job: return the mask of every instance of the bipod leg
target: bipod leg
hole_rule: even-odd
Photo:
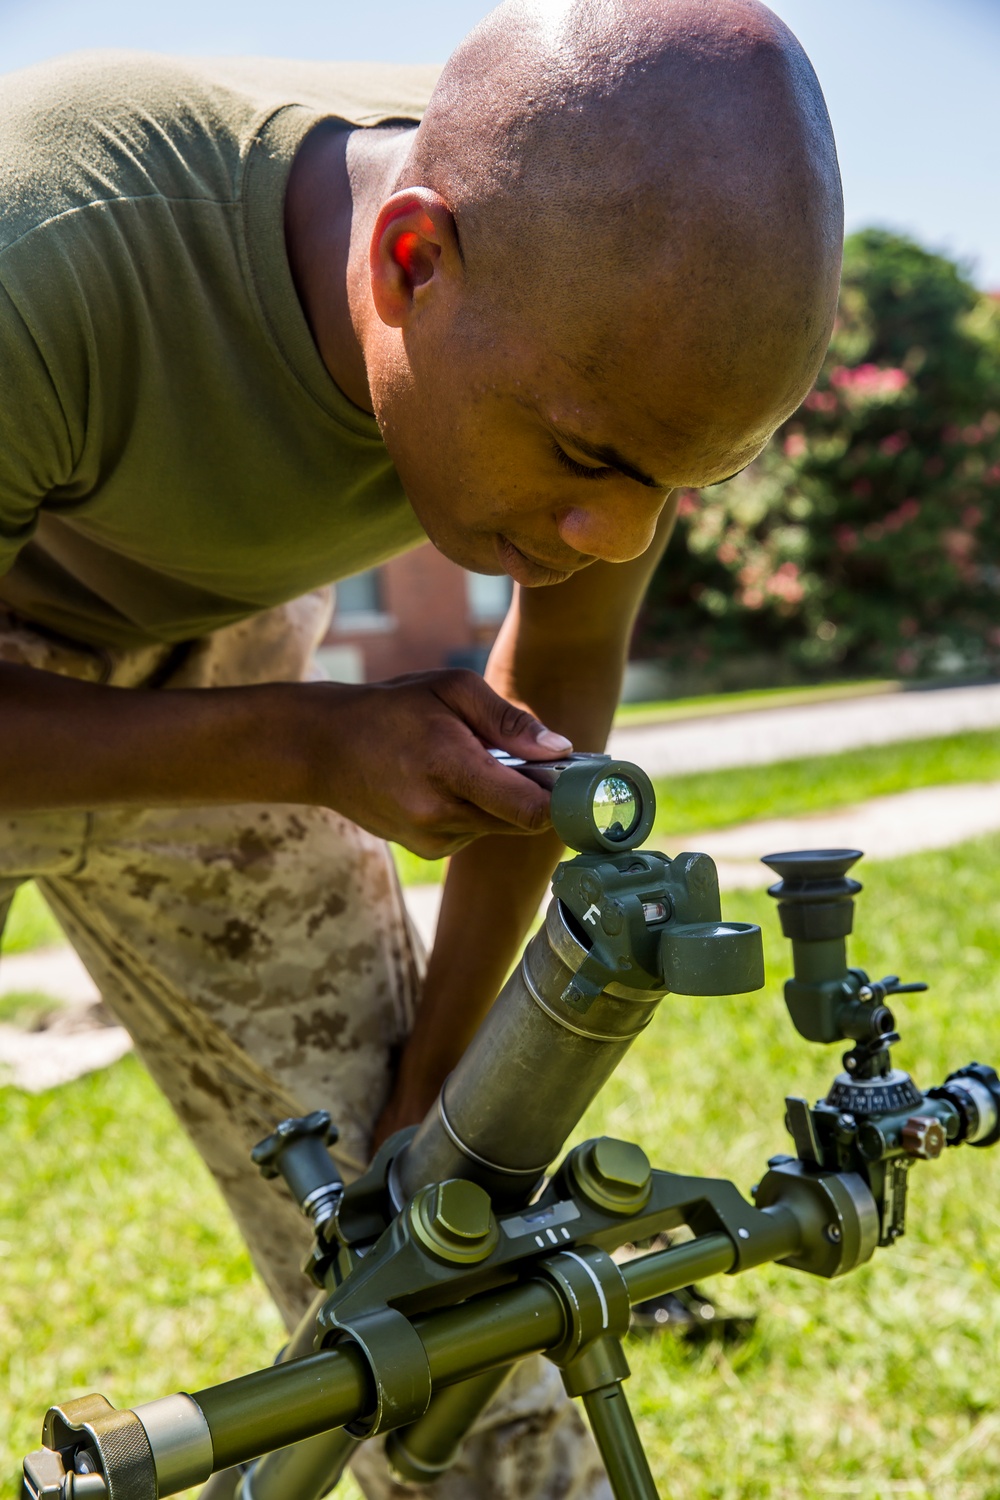
[[[359,1441],[340,1427],[264,1455],[249,1465],[235,1492],[235,1500],[320,1500],[336,1487]],[[312,1351],[315,1339],[317,1314],[326,1299],[326,1293],[320,1291],[279,1356],[279,1362],[302,1357]]]
[[[616,1500],[657,1500],[658,1493],[622,1385],[618,1382],[585,1394],[582,1399],[596,1441],[609,1477]]]
[[[467,1433],[510,1374],[512,1366],[502,1366],[440,1390],[434,1395],[426,1412],[410,1426],[395,1429],[387,1436],[386,1453],[392,1468],[405,1480],[412,1483],[430,1483],[450,1468]]]
[[[236,1492],[237,1500],[322,1500],[338,1483],[349,1460],[360,1442],[343,1428],[338,1428],[265,1455],[250,1465]]]
[[[581,1397],[616,1500],[658,1500],[658,1494],[643,1446],[622,1386],[630,1371],[620,1340],[607,1335],[592,1342],[562,1368],[564,1384],[569,1396]]]

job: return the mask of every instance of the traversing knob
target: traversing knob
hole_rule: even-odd
[[[343,1191],[343,1181],[327,1149],[339,1136],[327,1111],[316,1111],[304,1117],[292,1117],[281,1121],[274,1131],[251,1150],[251,1158],[267,1180],[282,1176],[303,1212],[308,1214],[318,1226],[329,1219]]]
[[[903,1127],[901,1133],[901,1144],[908,1157],[923,1160],[937,1159],[942,1153],[947,1143],[947,1139],[944,1127],[937,1119],[921,1116],[914,1116],[909,1119]]]

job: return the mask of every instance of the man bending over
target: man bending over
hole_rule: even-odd
[[[493,999],[559,856],[542,791],[489,757],[488,745],[536,758],[605,744],[635,610],[670,533],[672,489],[711,485],[747,465],[812,385],[836,305],[842,222],[836,157],[822,97],[810,65],[788,30],[757,0],[514,0],[488,16],[435,78],[427,69],[85,55],[6,77],[0,102],[0,909],[21,881],[34,878],[214,1175],[287,1322],[298,1319],[310,1290],[299,1269],[308,1231],[289,1198],[251,1169],[248,1148],[285,1116],[329,1107],[341,1127],[340,1165],[357,1173],[378,1136],[421,1117]],[[310,659],[328,623],[330,583],[428,539],[466,569],[511,575],[518,587],[485,676],[438,671],[359,687],[312,681]],[[608,1481],[553,1372],[531,1363],[501,1392],[437,1496],[604,1497]],[[453,853],[436,942],[424,972],[383,839],[431,856]],[[355,1472],[371,1497],[393,1489],[375,1447],[366,1445]]]

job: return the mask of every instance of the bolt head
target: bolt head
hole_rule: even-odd
[[[591,1159],[595,1174],[603,1185],[632,1193],[644,1189],[650,1178],[650,1165],[645,1153],[637,1144],[603,1137],[595,1143]]]
[[[647,1157],[641,1148],[633,1143],[607,1138],[600,1138],[575,1149],[568,1160],[570,1175],[575,1187],[590,1204],[602,1210],[620,1214],[636,1212],[648,1201],[652,1186],[652,1171]]]
[[[421,1188],[409,1205],[408,1222],[410,1230],[423,1248],[439,1259],[452,1264],[476,1264],[489,1257],[498,1243],[499,1231],[492,1213],[489,1195],[477,1184],[459,1178]]]
[[[491,1203],[488,1194],[474,1182],[451,1178],[437,1186],[431,1218],[434,1228],[443,1234],[470,1243],[482,1241],[489,1236],[492,1225]]]

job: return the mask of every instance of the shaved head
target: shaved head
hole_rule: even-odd
[[[818,372],[836,311],[842,239],[842,196],[830,121],[812,66],[789,29],[757,0],[508,0],[484,20],[447,62],[419,128],[398,140],[352,315],[364,336],[371,401],[414,508],[439,549],[476,571],[507,570],[523,584],[554,582],[594,560],[624,561],[647,548],[669,489],[715,483],[747,464],[804,397]]]
[[[469,276],[520,316],[527,306],[547,305],[551,319],[589,320],[596,338],[609,335],[623,301],[670,299],[675,322],[679,297],[695,312],[715,300],[714,359],[731,360],[749,339],[781,340],[794,330],[805,359],[818,361],[827,338],[842,237],[842,206],[835,148],[823,97],[811,65],[792,33],[757,0],[510,0],[488,16],[447,63],[397,185],[427,184],[441,193],[454,213]]]

